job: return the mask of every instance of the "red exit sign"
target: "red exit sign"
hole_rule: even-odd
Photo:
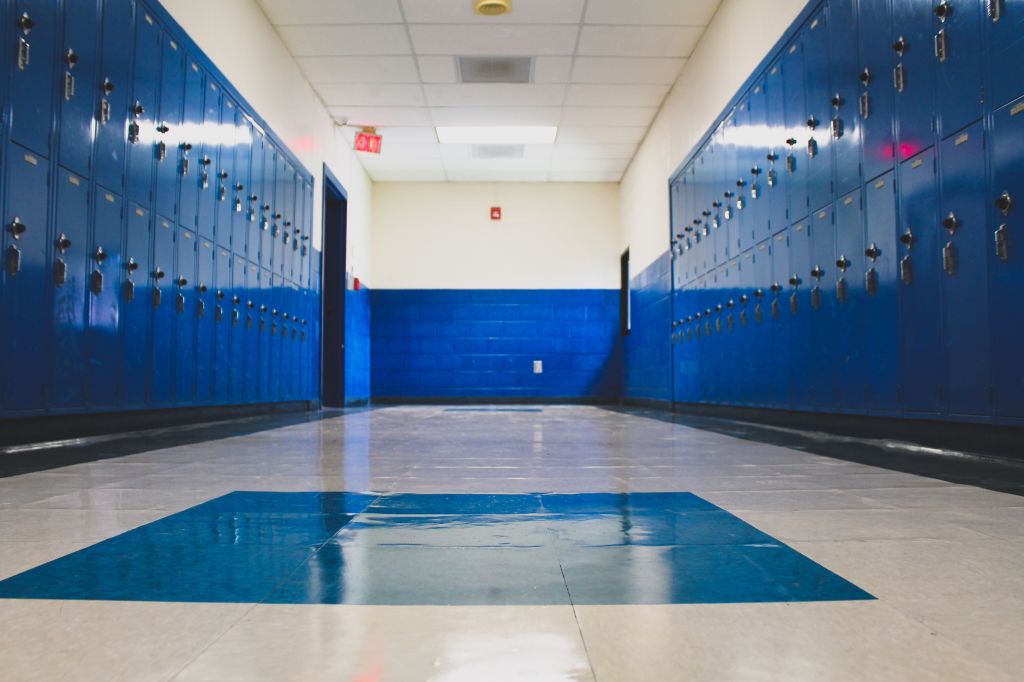
[[[356,134],[354,147],[356,151],[377,154],[381,154],[382,142],[382,136],[371,132],[363,131]]]

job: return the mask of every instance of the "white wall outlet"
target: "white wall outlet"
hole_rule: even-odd
[[[539,360],[535,360],[533,363],[533,374],[543,374],[543,361]]]

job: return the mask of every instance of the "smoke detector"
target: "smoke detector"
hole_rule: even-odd
[[[478,14],[489,16],[500,16],[509,13],[512,8],[512,4],[511,0],[474,0],[474,11]]]

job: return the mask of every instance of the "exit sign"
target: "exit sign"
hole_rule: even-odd
[[[354,147],[356,151],[377,154],[381,154],[382,142],[382,136],[371,132],[360,132],[356,135]]]

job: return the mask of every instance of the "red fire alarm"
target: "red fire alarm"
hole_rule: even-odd
[[[501,207],[491,207],[490,212],[490,217],[492,221],[500,221],[502,218],[502,211]]]
[[[355,277],[353,280],[353,290],[357,291],[361,290],[361,283],[359,278]]]
[[[361,132],[357,133],[355,140],[354,147],[356,151],[377,154],[381,154],[382,144],[382,136],[377,134],[375,128],[364,128]]]

